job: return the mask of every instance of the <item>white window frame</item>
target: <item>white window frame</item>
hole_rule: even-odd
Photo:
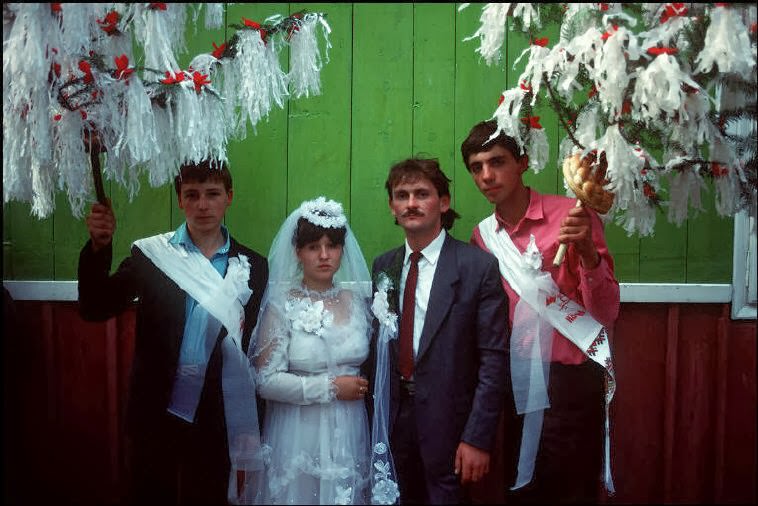
[[[756,218],[754,212],[752,218],[746,210],[735,215],[734,231],[732,298],[732,319],[756,319],[757,312],[756,293],[757,284],[756,277],[756,265],[758,261],[756,246]]]

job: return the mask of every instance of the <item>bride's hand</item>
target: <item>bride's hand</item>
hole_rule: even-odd
[[[368,380],[359,376],[339,376],[334,379],[334,383],[337,388],[336,398],[340,400],[359,400],[363,399],[368,391]]]

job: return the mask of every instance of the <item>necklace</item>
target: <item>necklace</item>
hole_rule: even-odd
[[[339,288],[334,286],[322,291],[317,290],[309,289],[305,284],[301,283],[300,289],[305,296],[313,300],[320,300],[332,302],[337,296],[339,292]]]

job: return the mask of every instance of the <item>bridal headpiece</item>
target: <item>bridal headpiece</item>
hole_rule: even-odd
[[[303,202],[298,210],[298,214],[313,224],[323,228],[345,228],[347,221],[341,204],[333,200],[327,200],[325,197],[321,196],[315,199]]]

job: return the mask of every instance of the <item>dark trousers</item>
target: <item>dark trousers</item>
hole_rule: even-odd
[[[392,452],[400,491],[400,504],[460,504],[465,503],[459,479],[452,468],[446,475],[434,475],[426,470],[420,452],[418,441],[418,431],[415,412],[416,407],[414,397],[401,388],[398,414],[392,430],[391,439]]]
[[[531,483],[521,489],[509,493],[508,502],[527,504],[565,503],[597,503],[602,480],[602,469],[604,446],[604,369],[594,362],[589,360],[580,365],[551,364],[549,388],[550,408],[545,410],[539,450],[537,456],[534,475]],[[519,416],[519,429],[510,437],[521,437],[520,427],[523,423],[523,416]]]
[[[218,363],[214,363],[215,354],[211,360],[206,378],[206,382],[197,411],[195,423],[189,423],[164,411],[162,415],[152,424],[134,432],[127,450],[130,479],[127,502],[131,504],[150,504],[173,505],[183,504],[228,505],[227,495],[230,468],[223,403]]]

